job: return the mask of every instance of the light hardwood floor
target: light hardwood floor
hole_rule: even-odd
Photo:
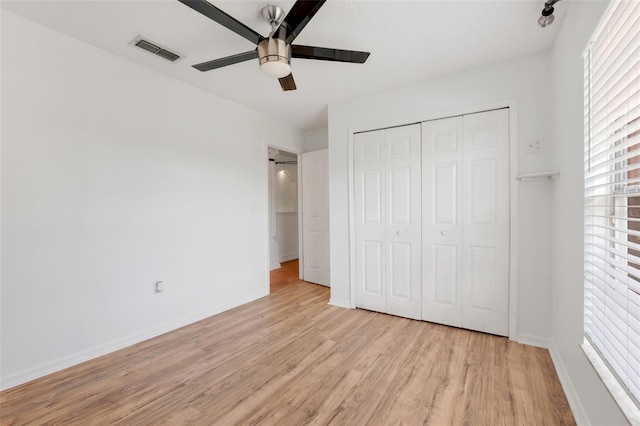
[[[297,283],[301,281],[299,278],[299,259],[295,259],[290,261],[282,262],[280,268],[270,271],[270,292],[272,293],[286,287]]]
[[[333,424],[338,425],[570,425],[575,424],[547,350],[514,343],[500,337],[360,310],[348,310],[327,305],[330,290],[326,287],[300,282],[256,301],[150,340],[3,392],[0,396],[1,424],[76,425],[179,425],[183,424],[206,425],[262,424],[269,425]]]

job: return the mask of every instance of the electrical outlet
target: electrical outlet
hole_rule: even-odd
[[[154,293],[162,293],[164,290],[164,286],[163,281],[156,281],[154,284]]]
[[[527,153],[539,153],[543,151],[543,144],[541,139],[538,139],[528,142],[527,147]]]

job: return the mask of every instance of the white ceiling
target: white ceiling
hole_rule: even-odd
[[[293,59],[292,66],[298,90],[283,93],[278,82],[259,72],[258,59],[203,73],[192,68],[193,64],[254,49],[252,43],[175,0],[122,1],[118,0],[24,1],[2,1],[3,8],[142,65],[279,119],[301,129],[313,129],[326,125],[328,104],[340,100],[549,49],[555,38],[566,4],[556,4],[556,22],[543,30],[536,25],[544,0],[460,1],[378,1],[330,0],[325,3],[294,43],[372,52],[364,65]],[[269,27],[259,13],[267,1],[209,0],[216,6],[261,34],[268,35]],[[183,56],[181,60],[171,63],[127,44],[139,34]],[[294,0],[269,0],[289,11]]]

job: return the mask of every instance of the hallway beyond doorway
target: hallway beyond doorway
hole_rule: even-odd
[[[299,259],[295,259],[290,261],[282,262],[280,268],[272,270],[270,273],[270,292],[272,293],[293,284],[295,284],[301,281],[299,277]]]

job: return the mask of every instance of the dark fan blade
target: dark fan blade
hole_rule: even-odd
[[[284,92],[285,91],[296,90],[297,88],[293,77],[291,73],[287,76],[279,79],[280,84]]]
[[[261,41],[264,39],[261,35],[221,10],[204,0],[177,0],[182,3],[236,33],[257,45]]]
[[[290,43],[295,39],[325,2],[327,0],[297,0],[283,21],[281,25],[286,28],[286,42]]]
[[[257,50],[255,50],[246,52],[226,57],[205,62],[193,65],[193,67],[201,71],[207,71],[245,61],[253,59],[258,58],[258,54]]]
[[[333,61],[355,63],[364,63],[370,55],[370,52],[353,51],[327,48],[310,46],[292,45],[291,47],[292,57],[298,58]]]

